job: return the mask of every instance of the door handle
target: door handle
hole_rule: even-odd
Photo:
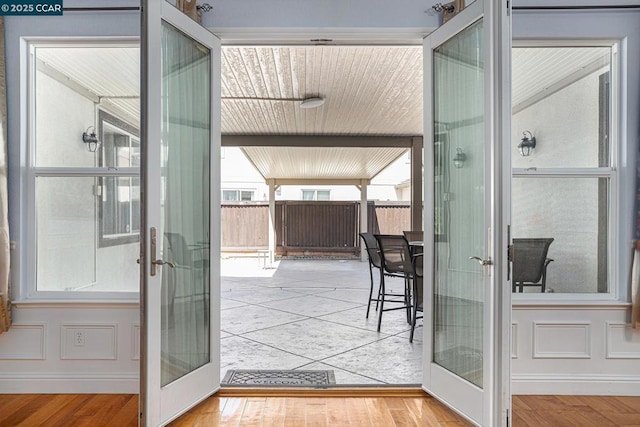
[[[493,261],[490,259],[486,259],[486,260],[476,256],[471,256],[473,257],[469,257],[469,260],[477,260],[482,266],[486,266],[493,265]]]
[[[160,266],[165,265],[167,265],[172,268],[175,268],[175,264],[169,261],[166,261],[158,259],[157,260],[153,260],[152,263],[154,265]]]
[[[150,275],[154,277],[157,273],[156,270],[156,266],[168,265],[169,267],[174,268],[176,267],[174,263],[169,261],[165,261],[161,259],[157,259],[157,229],[154,227],[150,227],[150,237],[151,241],[150,245],[151,259]]]

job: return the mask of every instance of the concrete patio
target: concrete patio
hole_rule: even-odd
[[[414,342],[409,344],[410,325],[406,322],[405,311],[399,310],[384,313],[381,331],[377,332],[377,313],[373,304],[369,318],[365,319],[370,280],[368,263],[355,260],[317,260],[301,259],[277,261],[271,269],[263,269],[257,258],[230,258],[221,260],[221,378],[229,369],[269,369],[334,370],[337,385],[414,385],[422,383],[422,327],[417,327]],[[390,279],[386,282],[395,292],[403,289],[402,279]]]

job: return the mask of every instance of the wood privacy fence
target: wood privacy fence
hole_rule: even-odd
[[[276,255],[310,255],[314,256],[349,255],[357,256],[360,252],[360,206],[358,201],[277,201],[275,222],[276,234]],[[222,252],[254,252],[268,248],[268,202],[223,202],[221,212]],[[410,228],[410,202],[377,202],[369,201],[368,206],[369,230],[374,233],[399,234]]]

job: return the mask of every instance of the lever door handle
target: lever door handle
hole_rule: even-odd
[[[483,266],[493,265],[493,261],[490,259],[486,259],[486,260],[476,256],[471,256],[473,257],[469,257],[469,260],[476,260]]]
[[[159,259],[152,261],[152,264],[160,266],[165,265],[167,265],[172,268],[175,268],[175,264],[169,261],[166,261]]]

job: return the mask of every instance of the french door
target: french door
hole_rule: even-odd
[[[510,177],[509,156],[510,96],[510,13],[507,0],[477,0],[424,39],[425,141],[425,200],[430,202],[425,210],[425,237],[432,236],[425,260],[426,275],[432,280],[425,280],[425,326],[424,389],[474,423],[485,426],[507,425],[510,405],[510,355],[509,348],[511,299],[507,261]]]
[[[143,194],[144,211],[141,302],[142,306],[141,424],[147,426],[164,425],[216,391],[220,387],[219,259],[220,59],[220,42],[215,36],[165,1],[151,0],[143,2],[142,64]]]

